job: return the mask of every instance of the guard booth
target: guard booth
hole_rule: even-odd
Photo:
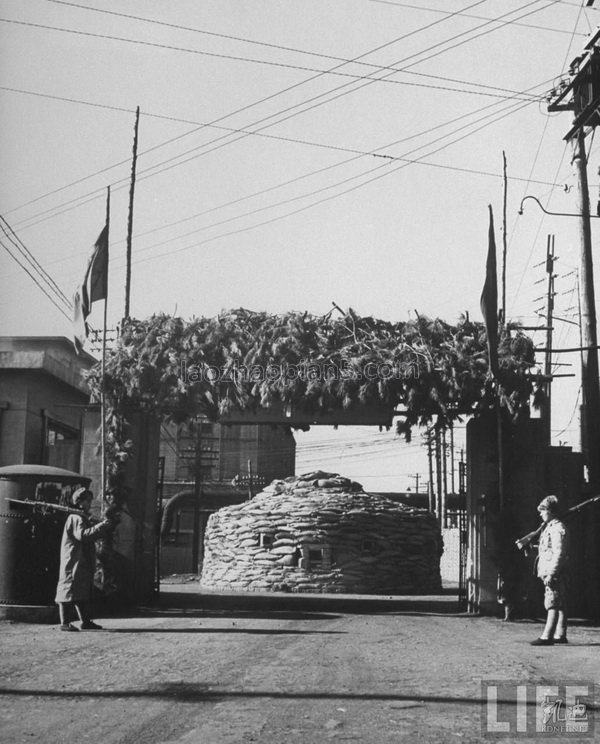
[[[51,466],[29,465],[14,465],[0,468],[0,605],[53,605],[59,571],[60,547],[63,528],[68,515],[71,493],[80,486],[89,487],[90,479],[71,471]]]

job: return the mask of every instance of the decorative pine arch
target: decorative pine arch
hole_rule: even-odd
[[[252,415],[255,421],[285,417],[288,423],[345,423],[350,412],[359,411],[374,418],[373,423],[391,423],[394,412],[401,407],[403,415],[396,428],[408,438],[414,425],[444,426],[463,415],[477,416],[495,408],[498,402],[512,419],[527,418],[532,394],[541,394],[530,371],[534,363],[533,342],[516,326],[508,326],[501,334],[498,351],[500,370],[495,380],[488,373],[487,341],[484,325],[462,316],[455,325],[421,316],[395,323],[358,315],[351,310],[320,316],[297,312],[274,314],[237,309],[209,318],[195,318],[188,321],[167,315],[156,315],[144,320],[127,320],[117,344],[105,360],[104,378],[99,364],[90,372],[88,380],[95,398],[104,390],[107,425],[106,445],[110,485],[116,486],[117,501],[127,497],[130,511],[142,532],[136,542],[135,569],[128,572],[126,581],[115,572],[114,583],[130,601],[148,600],[155,588],[155,542],[153,493],[156,469],[150,461],[151,428],[139,424],[141,418],[168,419],[181,424],[202,415],[219,422]],[[343,370],[344,374],[314,374],[327,369]],[[280,374],[253,374],[272,368],[281,370]],[[292,368],[299,374],[284,374]],[[364,374],[367,368],[377,374]]]
[[[137,409],[182,423],[202,414],[214,420],[250,413],[308,421],[331,421],[356,408],[390,417],[401,406],[404,417],[396,427],[409,438],[412,426],[424,424],[443,426],[463,415],[477,414],[494,407],[498,400],[513,419],[528,415],[531,396],[542,394],[530,371],[534,363],[533,341],[515,325],[506,326],[499,341],[500,374],[496,380],[489,376],[485,326],[463,315],[455,325],[422,316],[396,323],[358,315],[351,309],[344,313],[337,309],[322,317],[299,311],[276,314],[238,309],[220,313],[217,317],[185,319],[162,314],[143,320],[129,319],[115,348],[106,356],[104,380],[99,365],[90,372],[89,384],[97,397],[103,387],[107,404],[109,472],[117,480],[133,444],[126,436],[126,412]]]

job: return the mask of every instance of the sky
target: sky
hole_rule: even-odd
[[[548,212],[575,211],[574,178],[565,136],[571,125],[569,113],[547,113],[547,97],[600,22],[600,2],[587,9],[582,0],[414,0],[405,3],[394,0],[80,0],[0,0],[0,212],[6,232],[0,234],[0,335],[71,335],[71,298],[84,273],[89,253],[104,223],[110,185],[110,255],[108,322],[113,329],[124,314],[125,252],[135,111],[140,108],[137,178],[133,217],[131,314],[139,318],[163,311],[188,318],[240,307],[276,313],[297,310],[325,315],[335,304],[390,321],[405,320],[417,313],[454,322],[466,311],[478,321],[487,247],[488,205],[494,209],[497,243],[503,240],[503,161],[506,157],[506,317],[529,326],[543,325],[546,287],[545,258],[548,235],[555,235],[555,348],[578,346],[577,301],[578,232],[576,219],[548,215],[531,199],[518,214],[522,198],[534,195]],[[424,451],[417,436],[409,448],[390,432],[313,428],[309,434],[297,434],[299,468],[325,467],[361,480],[373,490],[405,490],[424,469]],[[557,378],[553,385],[553,442],[578,447],[579,374],[577,354],[555,356]],[[600,145],[588,138],[588,170],[593,208],[598,197]],[[91,326],[102,327],[102,303],[94,304]],[[53,284],[41,283],[35,267],[43,267]],[[534,332],[535,345],[545,346],[545,332]]]

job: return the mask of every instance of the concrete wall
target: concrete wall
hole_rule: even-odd
[[[157,471],[159,450],[160,420],[141,412],[130,412],[127,417],[130,424],[128,435],[134,442],[134,451],[127,463],[125,484],[130,490],[127,502],[127,509],[135,529],[133,563],[124,579],[130,584],[123,590],[129,594],[129,600],[137,603],[148,601],[154,596],[157,579],[156,573],[158,524],[158,504]]]

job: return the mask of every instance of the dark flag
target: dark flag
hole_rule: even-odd
[[[496,376],[498,372],[498,294],[496,264],[496,248],[494,232],[493,213],[491,205],[489,205],[490,222],[489,227],[489,241],[486,268],[486,277],[481,297],[480,305],[483,316],[487,334],[489,369],[492,376]]]
[[[76,291],[74,297],[74,342],[77,353],[81,351],[88,334],[88,330],[86,320],[90,313],[92,303],[98,300],[106,300],[108,291],[108,225],[104,226],[94,246],[82,284]]]

